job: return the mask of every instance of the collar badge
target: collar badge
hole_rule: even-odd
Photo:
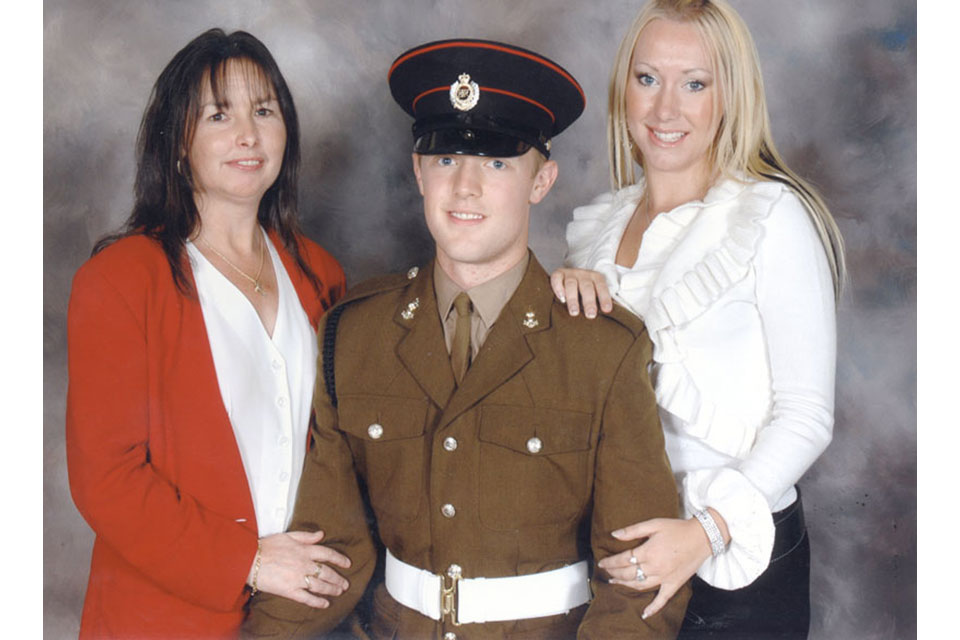
[[[536,314],[532,310],[526,312],[525,317],[522,323],[526,328],[531,329],[535,328],[540,324],[536,317]]]
[[[468,111],[475,107],[478,101],[480,94],[480,89],[476,82],[471,81],[469,74],[464,73],[459,76],[458,81],[453,83],[450,87],[449,95],[452,106],[456,109],[462,111]]]
[[[409,320],[413,319],[415,312],[419,307],[419,298],[415,298],[412,302],[408,303],[407,308],[401,312],[401,317],[405,320],[409,321]]]

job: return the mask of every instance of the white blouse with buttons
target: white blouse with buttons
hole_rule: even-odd
[[[577,209],[567,231],[568,265],[603,272],[614,298],[644,320],[654,346],[651,373],[665,434],[666,449],[683,498],[685,518],[709,505],[726,520],[732,539],[727,552],[706,561],[697,574],[711,585],[726,589],[741,588],[754,580],[768,567],[774,536],[771,514],[796,500],[794,485],[832,440],[836,333],[833,283],[823,246],[801,201],[781,183],[726,180],[710,189],[703,201],[690,202],[655,217],[644,234],[635,264],[627,269],[614,263],[620,240],[643,191],[643,183],[598,198],[594,203]]]
[[[264,536],[285,531],[290,523],[305,454],[318,348],[313,330],[290,279],[273,245],[264,234],[278,284],[278,311],[272,337],[268,335],[253,305],[231,282],[212,265],[191,242],[187,245],[222,398],[236,437],[254,504],[259,535]]]

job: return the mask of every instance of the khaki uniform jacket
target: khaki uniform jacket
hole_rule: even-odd
[[[554,300],[546,273],[532,256],[524,278],[492,328],[459,389],[455,384],[436,305],[431,267],[412,277],[393,276],[362,284],[344,300],[335,342],[335,406],[320,374],[317,382],[315,441],[305,463],[292,529],[324,529],[328,543],[351,558],[350,588],[326,610],[314,610],[285,599],[258,595],[244,632],[253,637],[309,637],[330,630],[358,602],[375,561],[354,470],[366,485],[383,544],[400,560],[441,575],[454,563],[462,566],[463,578],[512,576],[552,570],[592,556],[599,559],[637,544],[616,541],[611,531],[649,518],[678,516],[677,490],[666,456],[654,394],[647,373],[652,347],[640,319],[620,309],[594,320],[569,316],[565,307]],[[376,589],[370,635],[377,638],[439,638],[451,630],[460,638],[673,638],[679,629],[690,590],[685,586],[658,615],[642,621],[640,614],[655,594],[613,585],[595,574],[591,582],[593,601],[562,616],[455,626],[448,621],[437,622],[393,601],[382,584]],[[536,436],[543,448],[532,454],[526,443]]]

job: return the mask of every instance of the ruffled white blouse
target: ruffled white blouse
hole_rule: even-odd
[[[712,188],[702,201],[690,202],[655,217],[643,236],[636,262],[630,269],[617,266],[614,260],[625,228],[644,190],[642,182],[576,209],[567,230],[567,265],[602,272],[616,301],[643,318],[654,346],[651,374],[664,429],[667,450],[683,501],[685,518],[708,505],[724,516],[732,538],[726,552],[703,563],[697,575],[715,587],[734,590],[753,582],[768,566],[774,539],[773,513],[796,501],[795,484],[831,441],[833,422],[836,326],[832,277],[823,246],[809,216],[796,194],[777,182],[726,179]]]

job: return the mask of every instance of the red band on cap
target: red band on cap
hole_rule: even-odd
[[[529,103],[541,109],[547,113],[551,119],[552,122],[555,122],[555,116],[549,109],[540,103],[525,96],[509,91],[487,87],[480,87],[481,92],[484,91],[506,95]]]
[[[430,94],[443,91],[449,91],[451,87],[447,86],[442,86],[436,88],[427,90],[420,94],[412,101],[411,108],[414,111],[416,111],[416,106],[419,100],[424,97]]]
[[[505,90],[482,86],[479,88],[481,92],[489,92],[509,96],[529,103],[539,108],[548,114],[552,122],[555,122],[555,116],[549,109],[542,104],[525,96]],[[451,87],[445,86],[440,86],[421,93],[412,101],[411,108],[415,113],[418,101],[422,98],[428,95],[439,92],[449,91]]]
[[[526,58],[539,63],[558,73],[570,82],[577,90],[586,104],[586,99],[583,90],[573,77],[557,65],[543,58],[527,52],[483,42],[456,41],[438,44],[411,52],[395,61],[388,73],[388,81],[396,68],[409,59],[418,55],[439,49],[457,47],[465,47],[480,48],[496,50]]]

